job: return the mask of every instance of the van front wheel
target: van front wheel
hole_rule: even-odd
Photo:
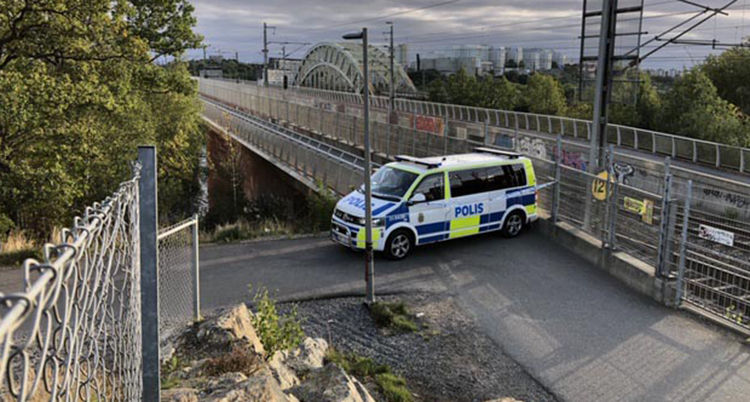
[[[523,228],[524,224],[524,216],[521,212],[517,211],[513,211],[506,217],[502,231],[503,236],[511,238],[518,236],[521,232]]]
[[[387,258],[394,260],[402,260],[409,254],[414,245],[413,236],[407,230],[401,229],[402,230],[397,230],[389,236],[384,249]]]

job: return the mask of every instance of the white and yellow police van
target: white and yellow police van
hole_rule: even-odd
[[[499,230],[508,237],[516,237],[526,224],[537,219],[536,179],[531,161],[519,154],[486,148],[478,148],[472,153],[424,158],[402,156],[396,157],[396,162],[385,164],[372,177],[373,248],[392,259],[404,259],[414,246]],[[351,248],[365,249],[365,199],[362,187],[338,201],[332,220],[331,240]]]

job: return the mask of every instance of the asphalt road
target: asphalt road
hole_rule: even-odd
[[[501,347],[562,400],[579,402],[598,401],[748,401],[750,392],[750,349],[740,343],[738,338],[683,313],[666,308],[626,288],[619,282],[580,258],[537,233],[531,232],[509,241],[491,234],[418,248],[406,261],[394,262],[376,258],[377,291],[386,293],[428,290],[455,294],[475,316],[480,324]],[[247,284],[264,285],[281,299],[302,299],[325,295],[363,294],[363,255],[336,246],[326,239],[315,238],[205,247],[201,251],[201,279],[203,308],[210,308],[250,300]]]

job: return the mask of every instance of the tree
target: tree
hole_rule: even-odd
[[[747,146],[750,142],[750,138],[748,134],[746,120],[738,108],[720,97],[717,89],[703,70],[699,68],[695,68],[677,79],[671,92],[666,96],[660,127],[662,131],[679,134],[695,138],[738,146]]]
[[[69,224],[72,213],[111,193],[118,182],[130,176],[128,162],[135,158],[137,144],[157,143],[160,159],[160,187],[169,197],[160,197],[161,211],[179,213],[175,207],[189,198],[199,160],[197,154],[202,146],[195,86],[179,58],[186,49],[195,45],[201,38],[192,32],[192,6],[181,0],[135,1],[77,0],[4,0],[0,17],[0,183],[0,211],[12,220],[41,237],[53,226]],[[168,65],[158,66],[150,61],[162,56],[174,61]]]
[[[560,82],[550,75],[537,73],[531,75],[525,91],[525,102],[530,112],[535,113],[553,115],[564,115],[567,105],[564,90]]]
[[[717,89],[719,96],[735,105],[742,110],[745,115],[750,115],[750,49],[746,48],[732,48],[724,52],[718,56],[711,56],[707,59],[705,64],[702,69]]]
[[[626,76],[631,82],[617,82],[614,86],[613,101],[610,105],[610,113],[609,120],[611,123],[643,128],[654,129],[658,123],[658,116],[661,110],[661,100],[656,89],[652,84],[649,75],[644,73],[636,74],[635,70],[630,70]]]

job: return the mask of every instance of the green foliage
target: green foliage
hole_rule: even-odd
[[[325,361],[334,363],[343,369],[347,373],[365,381],[372,379],[388,402],[409,402],[413,400],[412,394],[409,390],[406,381],[400,376],[392,372],[390,367],[386,365],[376,363],[372,358],[368,357],[360,356],[354,353],[344,354],[330,347],[325,356]]]
[[[212,235],[203,237],[200,242],[212,242],[229,243],[271,236],[285,236],[292,235],[294,232],[289,224],[276,219],[266,219],[250,222],[243,220],[228,224],[217,226]]]
[[[260,64],[255,64],[239,62],[233,59],[224,59],[220,61],[206,60],[189,60],[189,70],[192,76],[198,76],[201,70],[208,69],[221,69],[224,78],[238,78],[242,80],[255,81],[262,75],[262,70],[263,66]]]
[[[525,92],[525,101],[528,106],[528,110],[533,113],[556,115],[565,113],[567,106],[564,89],[560,83],[553,76],[537,73],[530,76]]]
[[[301,325],[302,321],[298,316],[297,306],[295,305],[289,313],[285,315],[279,315],[276,306],[276,301],[270,298],[267,289],[261,288],[256,293],[253,298],[257,311],[253,318],[252,323],[261,341],[268,356],[271,357],[276,351],[291,349],[298,346],[304,338],[305,334]]]
[[[716,88],[706,74],[701,69],[692,69],[677,80],[671,92],[666,96],[663,111],[661,115],[661,131],[679,134],[710,141],[715,141],[737,146],[745,146],[750,144],[750,136],[745,122],[746,118],[735,106],[720,97]]]
[[[329,230],[331,226],[331,218],[338,200],[330,195],[327,190],[320,184],[320,192],[309,195],[307,199],[307,210],[303,225],[304,231],[314,233]]]
[[[15,225],[14,223],[9,217],[2,213],[0,213],[0,244],[7,239],[7,237],[11,230],[14,229]],[[0,247],[0,251],[2,251],[2,247]]]
[[[510,82],[504,76],[497,80],[488,75],[479,80],[473,75],[468,74],[463,69],[444,80],[440,79],[433,81],[428,90],[431,101],[490,108],[507,109],[514,109],[521,99],[521,95],[518,87]]]
[[[393,373],[384,373],[375,375],[375,380],[381,390],[387,401],[392,402],[412,402],[413,397],[407,386],[405,379]]]
[[[186,365],[184,363],[177,355],[173,355],[170,359],[162,363],[161,372],[161,389],[166,390],[178,387],[181,382],[179,378],[175,374]]]
[[[379,302],[373,303],[370,307],[371,314],[375,322],[378,326],[402,332],[414,332],[418,330],[417,326],[413,321],[409,312],[404,302],[400,301],[396,302]]]
[[[53,227],[69,224],[72,213],[110,194],[130,173],[128,164],[135,158],[137,145],[153,143],[158,146],[160,162],[160,188],[164,190],[161,210],[178,212],[187,206],[178,204],[191,198],[185,180],[192,179],[199,163],[195,153],[201,146],[196,89],[183,63],[176,61],[164,66],[151,63],[153,57],[164,56],[177,60],[185,50],[196,45],[201,38],[193,33],[192,7],[183,0],[140,1],[68,0],[40,0],[32,2],[5,1],[0,19],[0,183],[0,210],[17,223],[24,222],[25,228],[41,238]]]
[[[630,80],[638,80],[639,84],[619,83],[614,85],[613,101],[610,107],[609,121],[612,123],[636,127],[654,127],[658,122],[658,117],[662,107],[660,97],[656,89],[652,84],[650,76],[644,73],[635,76],[634,71],[626,76]]]
[[[750,49],[746,48],[732,48],[717,56],[710,56],[706,61],[702,68],[703,72],[707,75],[716,88],[719,96],[735,105],[742,110],[745,115],[750,115]]]

